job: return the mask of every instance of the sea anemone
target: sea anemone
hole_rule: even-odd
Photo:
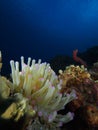
[[[32,118],[33,117],[29,126],[28,129],[34,129],[36,130],[41,129],[41,128],[46,130],[51,129],[51,130],[59,128],[63,123],[67,123],[69,121],[73,119],[73,113],[69,112],[65,115],[58,114],[58,111],[64,108],[65,105],[71,101],[76,98],[75,92],[74,90],[69,94],[64,93],[64,94],[61,93],[62,85],[62,81],[57,79],[59,78],[57,76],[55,73],[51,68],[49,64],[45,63],[41,63],[41,60],[39,60],[37,64],[35,60],[32,60],[31,62],[31,58],[28,58],[28,61],[26,65],[24,62],[24,57],[21,57],[21,72],[19,69],[19,62],[15,62],[12,60],[10,61],[12,73],[11,73],[13,85],[13,87],[11,87],[11,91],[12,95],[22,95],[22,97],[27,99],[29,103],[28,102],[29,107],[26,108],[30,108],[26,111],[34,110],[35,114],[35,116],[31,114]]]

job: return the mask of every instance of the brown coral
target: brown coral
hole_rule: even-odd
[[[89,108],[91,107],[84,107],[88,104],[92,104],[93,108],[96,108],[98,104],[97,105],[98,97],[98,85],[95,81],[91,79],[91,75],[90,74],[84,66],[78,67],[80,66],[77,66],[71,65],[67,67],[64,72],[60,70],[59,80],[60,78],[63,81],[62,84],[63,87],[62,88],[61,93],[65,93],[65,92],[69,93],[73,88],[76,91],[77,99],[74,100],[69,103],[68,106],[72,111],[76,111],[80,108],[82,107],[83,110],[87,112],[86,116],[84,113],[84,120],[86,117],[86,120],[85,120],[89,125],[88,121],[93,127],[96,123],[97,127],[98,125],[97,119],[98,115],[96,114],[96,118],[95,116],[91,116],[90,110]],[[98,111],[97,111],[94,113],[98,113]],[[91,118],[90,120],[89,122],[89,118]]]
[[[82,114],[84,114],[82,115],[84,118],[85,119],[89,126],[94,126],[95,127],[98,126],[98,108],[95,106],[94,105],[87,105],[83,108],[83,113]],[[84,115],[84,116],[83,115]]]

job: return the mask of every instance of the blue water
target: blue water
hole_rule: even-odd
[[[31,57],[37,59],[41,58],[43,62],[44,61],[48,61],[47,62],[56,55],[61,54],[66,55],[72,55],[72,50],[78,48],[80,52],[84,51],[88,48],[98,44],[98,0],[0,0],[0,48],[3,54],[3,61],[7,63],[6,66],[4,63],[4,65],[7,71],[7,65],[11,59],[19,60],[21,55],[25,56],[26,58],[30,56]]]

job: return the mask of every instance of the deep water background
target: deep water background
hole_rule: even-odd
[[[72,51],[77,48],[81,52],[82,52],[89,48],[93,46],[98,45],[98,0],[0,0],[0,50],[2,51],[3,57],[3,73],[9,73],[10,69],[9,65],[9,61],[12,59],[20,61],[20,56],[31,57],[37,60],[41,57],[42,61],[46,61],[48,62],[55,56],[59,54],[64,55],[72,55]]]

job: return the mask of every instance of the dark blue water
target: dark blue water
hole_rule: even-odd
[[[65,54],[71,55],[73,50],[74,49],[78,48],[80,52],[84,51],[88,48],[98,44],[98,0],[0,0],[0,48],[3,54],[3,56],[4,66],[7,71],[7,67],[11,59],[19,60],[21,55],[25,56],[26,58],[30,56],[31,57],[37,59],[41,58],[43,62],[44,61],[48,61],[56,55],[60,54],[67,55]],[[6,65],[4,64],[7,63]]]

